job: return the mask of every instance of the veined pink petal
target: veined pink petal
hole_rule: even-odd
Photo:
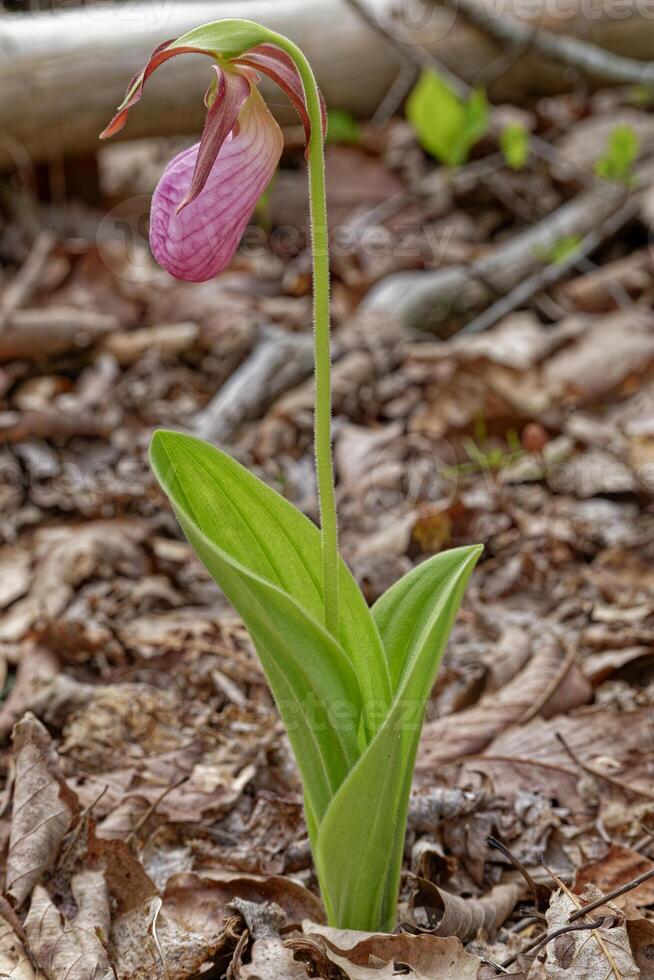
[[[232,71],[225,71],[219,65],[214,65],[218,80],[216,96],[207,113],[192,180],[187,192],[178,207],[179,212],[196,199],[203,189],[224,141],[235,126],[243,105],[250,94],[250,82],[244,74]]]
[[[188,192],[196,165],[200,143],[177,155],[166,168],[153,195],[150,222],[150,245],[156,259],[172,276],[189,281],[204,281],[217,275],[229,265],[257,202],[273,175],[282,152],[283,140],[281,130],[271,115],[257,89],[253,88],[240,114],[237,126],[224,141],[200,194],[179,213],[177,208]]]
[[[153,52],[145,68],[134,76],[129,84],[125,98],[110,122],[100,135],[100,139],[106,139],[114,135],[122,129],[126,122],[131,108],[140,101],[145,83],[148,78],[162,63],[179,54],[188,53],[198,53],[207,54],[207,51],[190,46],[182,46],[174,48],[169,48],[175,39],[165,42],[157,47]]]
[[[283,50],[272,44],[263,43],[252,48],[242,57],[233,62],[238,65],[247,65],[263,72],[275,82],[286,94],[301,118],[305,132],[305,138],[308,146],[311,134],[311,127],[307,111],[303,84],[297,68],[291,57]],[[321,94],[321,102],[323,138],[326,134],[327,126],[327,117],[325,104]]]

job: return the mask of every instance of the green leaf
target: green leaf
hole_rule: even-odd
[[[502,131],[499,138],[500,148],[508,167],[515,170],[519,170],[523,168],[527,160],[529,152],[529,134],[526,128],[521,124],[517,123],[507,125]]]
[[[153,436],[151,455],[157,477],[177,508],[182,493],[192,516],[203,533],[229,557],[287,594],[311,617],[320,624],[324,622],[320,533],[313,523],[282,497],[226,454],[198,439],[177,433],[160,431]],[[341,560],[339,570],[339,593],[341,610],[338,639],[351,668],[356,674],[365,709],[364,722],[367,735],[371,737],[377,727],[371,705],[388,706],[391,694],[389,671],[380,638],[370,611],[347,566]]]
[[[445,645],[469,577],[481,552],[480,545],[441,553],[411,571],[379,600],[372,610],[389,656],[395,687],[394,701],[382,727],[339,789],[320,824],[315,852],[317,871],[331,924],[360,930],[390,930],[394,924],[411,779],[426,706]]]
[[[467,103],[460,99],[439,76],[435,71],[425,71],[409,97],[406,110],[408,119],[414,127],[423,148],[444,163],[453,166],[462,164],[467,160],[470,150],[486,132],[488,124],[488,107],[485,95],[482,90],[473,91]]]
[[[580,247],[582,240],[579,236],[573,235],[567,235],[560,238],[556,241],[548,248],[535,249],[535,254],[543,261],[549,264],[555,265],[565,263]]]
[[[630,185],[633,181],[633,165],[638,156],[640,142],[638,136],[630,126],[624,125],[618,125],[612,132],[609,137],[605,153],[596,163],[594,169],[596,174],[605,180]]]
[[[356,119],[346,110],[334,108],[336,109],[329,109],[327,115],[328,119],[327,138],[328,143],[357,145],[361,140],[361,129]]]
[[[357,736],[362,708],[359,684],[345,651],[294,597],[279,587],[281,577],[292,583],[295,569],[277,567],[277,557],[267,554],[277,543],[289,557],[293,547],[282,544],[286,531],[276,535],[274,515],[260,512],[251,485],[261,482],[231,460],[246,476],[245,480],[223,478],[217,485],[212,472],[213,454],[219,451],[187,436],[159,432],[152,438],[151,457],[155,474],[170,497],[179,520],[191,544],[242,617],[252,637],[289,734],[313,813],[320,819],[332,797],[358,757],[360,749]],[[231,548],[233,537],[240,537],[252,553],[245,555],[243,547]],[[237,528],[231,523],[237,510],[240,515]]]

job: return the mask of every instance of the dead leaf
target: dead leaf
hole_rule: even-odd
[[[364,933],[318,926],[311,922],[304,922],[303,929],[305,935],[316,938],[330,961],[342,969],[350,980],[383,980],[398,976],[396,965],[410,968],[407,977],[417,980],[477,980],[482,962],[478,957],[466,952],[458,938],[440,938],[430,935],[415,936],[407,934],[391,935]]]
[[[566,659],[566,653],[558,638],[544,634],[536,645],[532,658],[521,672],[503,688],[486,696],[475,706],[425,725],[418,757],[416,772],[431,771],[446,762],[480,752],[503,731],[526,717],[541,702],[540,713],[547,717],[588,702],[593,694],[590,684],[584,679],[575,663]]]
[[[49,649],[30,643],[21,650],[15,682],[6,700],[0,708],[0,734],[5,737],[27,710],[31,710],[41,691],[56,674],[59,666],[55,656]]]
[[[7,858],[6,890],[20,906],[43,876],[54,865],[61,842],[72,824],[77,808],[74,796],[67,788],[58,770],[58,759],[47,730],[33,715],[28,714],[14,727],[13,742],[16,768],[9,847]]]
[[[139,546],[146,530],[136,522],[120,521],[108,522],[101,521],[74,528],[69,527],[49,528],[40,533],[36,554],[40,560],[27,596],[14,604],[0,619],[0,639],[16,640],[22,637],[40,617],[54,618],[62,614],[79,583],[93,575],[106,576],[109,571],[117,570],[137,578],[145,572],[145,558]]]
[[[6,546],[0,550],[0,608],[4,608],[25,594],[29,586],[31,560],[29,550],[14,546]]]
[[[640,972],[634,961],[625,924],[619,920],[615,922],[608,911],[600,908],[592,915],[596,918],[601,918],[603,913],[609,917],[609,923],[595,930],[572,931],[556,937],[546,945],[545,975],[552,980],[589,980],[596,977],[615,978],[622,980],[635,980],[641,976]],[[571,913],[579,907],[565,891],[559,889],[551,896],[549,908],[546,914],[548,926],[551,931],[559,929],[567,925]]]
[[[602,318],[587,319],[588,328],[575,343],[552,356],[545,364],[543,370],[543,383],[551,390],[556,390],[572,399],[576,404],[587,403],[619,388],[632,375],[644,374],[654,360],[654,337],[652,333],[652,318],[650,314],[634,308],[620,311]]]
[[[98,937],[97,930],[106,938],[109,933],[110,921],[109,896],[101,872],[85,870],[72,877],[71,887],[77,908],[76,916],[69,921],[56,907],[45,888],[39,885],[35,888],[25,925],[31,952],[49,980],[108,980],[113,976],[109,966],[106,952]]]
[[[324,912],[318,899],[302,885],[290,878],[279,876],[242,875],[205,868],[204,873],[185,873],[173,875],[167,882],[164,897],[164,908],[179,924],[192,931],[203,934],[210,934],[221,920],[226,906],[236,898],[255,904],[273,903],[282,909],[289,924],[300,923],[305,917],[320,922],[324,921]]]
[[[654,921],[641,917],[634,919],[628,917],[626,925],[630,943],[636,965],[640,969],[642,980],[654,976]]]
[[[589,883],[594,885],[603,893],[608,893],[654,868],[654,863],[642,854],[617,844],[612,844],[607,854],[599,860],[588,864],[576,871],[573,890],[577,894],[581,894]],[[654,904],[654,879],[650,879],[624,895],[611,900],[611,905],[622,909],[628,904],[639,906],[646,906]]]
[[[112,925],[109,946],[110,954],[121,980],[185,980],[197,973],[211,956],[222,947],[224,939],[217,922],[215,936],[211,939],[185,930],[162,911],[160,898],[153,897],[132,908],[117,918]]]
[[[249,933],[253,941],[249,963],[243,964],[236,961],[232,961],[231,974],[234,980],[259,980],[264,977],[268,980],[306,980],[307,973],[303,965],[294,960],[292,951],[283,945],[280,932],[285,922],[284,911],[274,903],[256,904],[237,898],[229,906],[230,910],[239,913],[245,921]]]
[[[424,879],[418,879],[409,902],[412,924],[431,935],[441,937],[456,937],[464,943],[472,939],[481,931],[493,936],[508,917],[526,892],[525,881],[521,878],[507,881],[496,886],[480,898],[465,898],[451,893]]]
[[[10,925],[4,918],[0,917],[0,977],[7,978],[11,980],[42,980],[43,974],[35,970],[22,942]]]

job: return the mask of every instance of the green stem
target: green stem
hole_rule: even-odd
[[[288,53],[296,64],[303,84],[312,134],[308,149],[309,186],[313,279],[315,366],[315,400],[314,437],[317,483],[320,509],[324,613],[326,629],[333,635],[337,635],[339,621],[338,598],[338,536],[331,435],[332,402],[331,397],[330,294],[329,249],[326,198],[324,151],[322,133],[322,112],[319,92],[311,66],[299,48],[284,36],[276,35],[276,43]]]

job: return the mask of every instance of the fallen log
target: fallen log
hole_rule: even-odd
[[[275,400],[309,376],[313,367],[313,341],[311,335],[291,333],[271,325],[262,330],[262,341],[227,381],[213,399],[195,418],[193,432],[200,437],[213,442],[226,442],[232,437],[243,422],[260,416]]]
[[[469,265],[454,265],[432,271],[416,271],[395,273],[377,283],[365,297],[361,309],[366,312],[378,311],[393,315],[409,327],[431,331],[445,337],[458,330],[494,299],[514,290],[547,262],[547,256],[559,241],[569,238],[583,238],[600,225],[610,228],[609,219],[625,206],[625,188],[601,182],[593,189],[581,193],[549,215]]]
[[[201,23],[221,17],[248,17],[290,36],[307,52],[329,105],[344,108],[359,116],[371,116],[387,92],[401,66],[401,56],[341,0],[316,0],[309,5],[300,0],[197,0],[175,4],[136,2],[94,5],[63,11],[8,15],[0,18],[0,164],[9,165],[26,155],[34,161],[95,150],[98,135],[122,98],[128,79],[139,70],[156,45]],[[148,93],[121,136],[127,138],[199,133],[204,113],[202,97],[208,78],[206,58],[176,58],[148,81]],[[402,23],[400,41],[425,45],[444,65],[474,85],[482,68],[497,55],[497,44],[446,7],[435,6],[419,21]],[[593,10],[593,18],[579,18],[584,37],[598,46],[646,59],[654,48],[654,20],[637,7],[629,19],[613,17],[611,10]],[[571,83],[559,66],[536,51],[530,50],[493,84],[492,95],[495,100],[518,94],[522,97],[564,90]],[[264,89],[281,121],[294,120],[281,95],[264,81]],[[547,26],[562,33],[574,30],[575,18],[563,17]],[[374,15],[387,21],[390,0],[374,0]],[[531,23],[540,6],[546,8],[545,0],[528,4]]]

